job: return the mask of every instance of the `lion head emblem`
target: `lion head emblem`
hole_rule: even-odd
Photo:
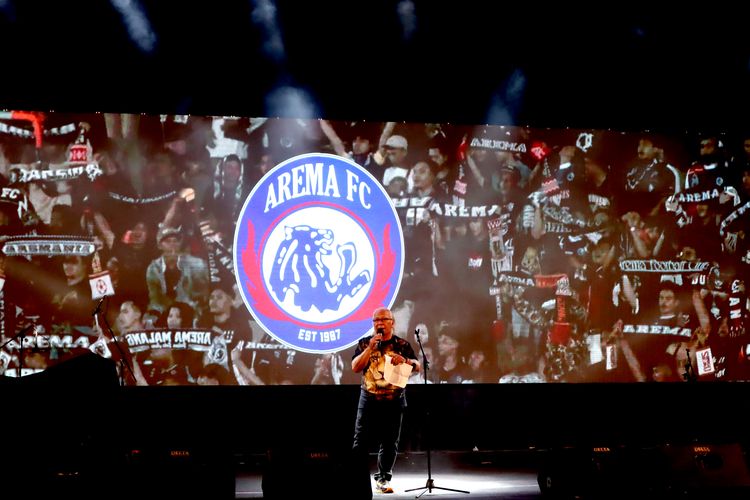
[[[370,283],[371,277],[369,271],[363,271],[352,277],[352,269],[358,260],[355,245],[350,242],[338,245],[334,243],[335,238],[332,230],[313,228],[304,224],[292,227],[285,227],[285,238],[276,253],[269,282],[272,292],[278,300],[283,302],[290,291],[293,295],[294,304],[306,312],[314,305],[319,311],[330,310],[337,311],[344,296],[352,297],[363,287]],[[324,262],[323,256],[338,255],[339,269],[334,282],[332,269]]]

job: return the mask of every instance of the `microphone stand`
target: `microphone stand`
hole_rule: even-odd
[[[425,429],[424,438],[427,460],[427,469],[428,477],[425,486],[404,490],[408,492],[419,490],[424,490],[414,498],[419,498],[427,492],[431,493],[433,489],[469,494],[471,492],[465,490],[453,489],[435,486],[431,473],[431,452],[429,431],[430,425],[429,401],[425,405]],[[419,334],[419,329],[415,329],[415,334],[423,360],[422,366],[424,370],[424,385],[427,386],[429,365],[429,361],[425,353]],[[425,399],[427,402],[427,395]]]
[[[23,328],[15,335],[11,337],[4,343],[0,346],[0,350],[1,350],[12,341],[20,338],[18,360],[17,377],[19,380],[22,375],[23,363],[23,343],[27,332],[36,328],[36,324],[33,323]]]
[[[116,338],[116,337],[111,327],[106,318],[106,314],[101,315],[104,324],[110,336],[111,341],[114,344],[120,355],[120,386],[125,386],[125,379],[122,366],[124,364],[127,368],[133,380],[136,381],[136,379],[133,370]],[[100,313],[100,307],[102,303],[107,296],[105,296],[99,303],[93,314],[94,317],[98,325],[98,316]]]

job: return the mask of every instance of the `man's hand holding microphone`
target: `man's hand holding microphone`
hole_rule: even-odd
[[[370,350],[380,350],[381,346],[381,342],[383,338],[384,333],[384,329],[382,327],[377,329],[376,334],[370,339],[369,346]]]

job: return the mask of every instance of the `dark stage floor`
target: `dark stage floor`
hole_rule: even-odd
[[[373,493],[374,497],[401,499],[414,498],[424,491],[421,498],[438,497],[445,499],[480,499],[501,498],[521,500],[542,498],[538,485],[536,469],[529,456],[516,453],[507,453],[500,459],[497,453],[485,456],[481,453],[449,452],[432,452],[431,459],[431,467],[433,486],[438,487],[469,491],[470,494],[448,491],[435,488],[430,492],[424,489],[428,478],[426,453],[406,453],[399,455],[391,484],[394,489],[394,494]],[[258,457],[259,461],[254,464],[252,459],[247,463],[241,465],[236,477],[236,498],[262,498],[261,471],[259,464],[263,457]],[[322,481],[326,488],[336,488],[336,480],[332,478]],[[376,471],[375,460],[373,455],[371,470]],[[404,491],[412,488],[420,488],[411,492]],[[512,459],[515,458],[515,466],[511,465]]]
[[[391,485],[395,489],[393,494],[374,493],[372,498],[391,498],[398,499],[439,497],[445,499],[535,499],[548,498],[540,489],[537,480],[538,470],[552,470],[555,498],[634,498],[654,500],[699,499],[721,500],[750,498],[750,477],[745,456],[735,447],[718,447],[711,461],[706,455],[694,454],[691,447],[642,449],[635,451],[612,450],[606,456],[596,453],[576,451],[555,456],[559,459],[553,469],[545,468],[547,453],[542,450],[475,452],[433,452],[431,456],[431,476],[435,487],[469,491],[469,494],[435,488],[431,491],[426,490],[428,475],[426,453],[404,453],[399,456]],[[236,498],[262,498],[262,464],[264,457],[247,458],[238,467],[235,490]],[[318,481],[326,491],[335,491],[340,484],[334,476]],[[288,496],[288,498],[310,498],[308,494]],[[287,481],[305,480],[291,474]],[[371,456],[371,471],[375,471],[375,456]],[[309,493],[315,496],[315,488],[312,484]],[[560,491],[562,483],[570,490]]]
[[[171,455],[167,460],[131,460],[131,464],[114,470],[102,466],[89,476],[69,458],[42,472],[34,467],[32,475],[6,474],[8,490],[3,492],[2,499],[63,498],[129,500],[133,498],[222,500],[232,498],[264,498],[264,481],[271,498],[294,499],[320,498],[353,500],[365,497],[373,490],[373,498],[392,498],[396,499],[440,497],[446,499],[547,499],[546,493],[561,493],[557,498],[571,498],[675,500],[700,499],[722,500],[750,498],[750,476],[747,456],[738,445],[711,445],[632,447],[562,448],[553,450],[433,452],[431,456],[432,491],[427,491],[428,475],[426,452],[407,452],[399,455],[391,484],[394,494],[374,493],[374,481],[362,475],[351,482],[351,456],[330,452],[275,449],[266,454],[225,455],[226,460],[204,460],[208,455]],[[370,473],[374,472],[376,457],[371,454]],[[537,479],[540,470],[543,481],[543,494]]]

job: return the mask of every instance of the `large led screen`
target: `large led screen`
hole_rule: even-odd
[[[410,123],[158,115],[46,113],[7,111],[0,113],[0,368],[3,377],[29,376],[87,352],[114,359],[123,383],[130,385],[212,385],[357,384],[361,376],[350,370],[358,339],[372,334],[371,312],[382,305],[393,310],[396,334],[409,341],[422,360],[420,342],[430,363],[426,383],[629,382],[737,381],[750,377],[745,280],[750,257],[746,234],[750,192],[750,136]],[[412,375],[411,383],[425,383],[422,373]]]

